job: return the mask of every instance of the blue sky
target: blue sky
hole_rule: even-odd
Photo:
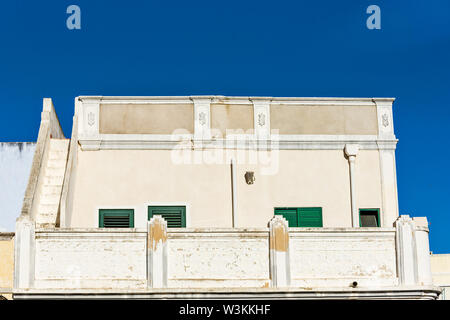
[[[431,250],[435,253],[450,253],[449,229],[450,215],[447,202],[450,195],[448,159],[450,155],[447,145],[450,115],[450,4],[449,0],[411,1],[298,1],[234,1],[142,1],[135,0],[121,1],[18,1],[3,1],[0,7],[0,99],[3,115],[0,119],[0,141],[36,141],[43,97],[52,97],[66,136],[70,136],[75,97],[79,95],[187,95],[208,94],[261,96],[397,97],[394,107],[394,126],[399,142],[396,155],[400,213],[428,217],[431,231]],[[67,30],[66,25],[66,7],[76,3],[81,9],[81,30]],[[381,8],[381,30],[366,29],[366,8],[373,3]]]

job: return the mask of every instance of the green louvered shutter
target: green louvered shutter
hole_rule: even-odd
[[[282,215],[288,222],[288,226],[291,227],[297,227],[298,225],[298,213],[297,208],[275,208],[275,215]]]
[[[99,228],[134,228],[134,209],[99,209]]]
[[[275,215],[282,215],[288,222],[289,227],[323,227],[322,214],[322,207],[308,207],[306,208],[275,208]]]
[[[311,207],[307,208],[298,208],[299,212],[299,227],[323,227],[322,214],[322,208],[320,207]]]
[[[159,215],[167,221],[167,228],[177,228],[186,227],[186,206],[148,206],[148,217],[149,221],[154,215]]]

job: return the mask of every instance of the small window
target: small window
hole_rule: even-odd
[[[148,206],[148,217],[149,221],[154,215],[159,215],[167,221],[167,228],[179,228],[186,227],[186,206]]]
[[[99,209],[99,228],[134,228],[134,209]]]
[[[361,209],[359,210],[360,216],[360,227],[380,227],[380,224],[379,209]]]
[[[289,227],[323,227],[322,214],[322,207],[302,207],[300,208],[275,208],[275,215],[281,215],[288,221]]]

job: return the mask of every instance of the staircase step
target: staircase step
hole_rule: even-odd
[[[60,194],[43,194],[43,196],[40,201],[40,204],[45,204],[43,205],[50,204],[48,205],[58,204],[60,199]]]
[[[49,213],[55,211],[57,211],[59,204],[60,203],[55,203],[43,202],[39,204],[39,209],[41,210],[42,208],[42,212],[45,212]]]
[[[66,166],[66,159],[63,160],[59,159],[48,159],[47,164],[48,167],[57,168],[65,168]]]
[[[57,214],[58,210],[59,204],[40,204],[38,208],[38,215],[53,215]]]
[[[51,167],[46,167],[45,171],[45,175],[49,177],[63,177],[65,173],[65,168],[63,167],[59,168]]]
[[[54,220],[55,216],[56,218],[56,213],[41,213],[40,212],[39,217],[41,217],[40,221],[44,220],[49,221]]]
[[[42,187],[42,194],[45,195],[59,195],[61,192],[61,187],[60,185],[54,186],[56,185],[48,185],[44,184]]]
[[[43,180],[43,184],[45,185],[56,186],[62,186],[63,182],[63,178],[62,176],[56,177],[50,177],[44,176]]]
[[[44,215],[40,215],[37,219],[37,221],[36,221],[38,225],[41,224],[55,224],[56,217],[54,216],[56,215],[48,216]]]
[[[51,138],[50,141],[50,150],[67,150],[69,145],[70,139],[59,139]]]
[[[53,160],[66,161],[67,153],[66,151],[50,151],[48,157],[49,160]]]
[[[50,141],[48,155],[44,170],[43,184],[39,198],[38,213],[36,219],[37,225],[54,225],[57,216],[65,172],[68,153],[69,139],[52,139]]]

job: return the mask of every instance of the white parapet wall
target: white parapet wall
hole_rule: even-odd
[[[167,223],[159,216],[154,216],[145,229],[36,229],[28,219],[18,221],[19,238],[16,259],[15,297],[37,294],[49,298],[56,292],[67,294],[124,294],[126,298],[131,295],[186,294],[203,290],[204,297],[220,291],[240,293],[247,292],[247,296],[278,293],[291,294],[294,290],[300,297],[307,292],[316,292],[317,297],[331,297],[330,292],[345,297],[398,297],[435,299],[441,291],[429,281],[429,257],[426,253],[428,247],[425,235],[419,234],[427,231],[424,221],[416,221],[406,216],[399,217],[395,228],[289,228],[286,220],[278,215],[270,220],[269,228],[244,229],[194,228],[181,228],[167,229]]]
[[[184,230],[179,230],[168,233],[168,287],[177,288],[221,288],[225,287],[234,288],[245,287],[249,288],[268,287],[270,282],[269,265],[269,233],[267,229],[244,229],[240,230],[226,229],[206,229],[198,230],[194,229]]]
[[[108,295],[126,298],[188,297],[207,298],[237,295],[244,298],[255,297],[267,297],[330,298],[334,297],[436,299],[441,290],[429,283],[429,260],[426,237],[419,233],[428,231],[424,221],[416,221],[406,216],[399,217],[395,228],[289,228],[286,220],[278,215],[269,221],[269,228],[242,229],[238,228],[181,228],[167,229],[167,223],[159,216],[155,216],[149,222],[146,229],[35,229],[32,222],[24,218],[18,221],[18,236],[15,265],[16,271],[14,298],[41,297],[45,298],[74,296],[81,297],[104,297]]]
[[[68,288],[72,289],[89,288],[128,288],[145,289],[147,284],[146,273],[146,232],[138,232],[131,230],[117,229],[113,230],[97,229],[71,230],[54,230],[37,230],[35,234],[36,238],[35,245],[35,263],[34,284],[35,288]]]
[[[147,284],[146,232],[141,231],[92,229],[74,230],[35,230],[35,257],[34,288],[47,288],[86,289],[90,288],[145,289]],[[158,269],[165,279],[157,283],[152,287],[183,288],[263,288],[286,285],[271,285],[271,269],[276,270],[277,266],[270,266],[269,230],[264,228],[239,230],[227,229],[172,229],[167,234],[166,252],[158,259],[168,259],[164,264],[166,270]],[[277,267],[289,270],[292,275],[291,287],[303,288],[322,287],[348,287],[356,280],[360,286],[367,287],[394,286],[398,284],[396,270],[395,229],[368,230],[362,229],[302,229],[291,228],[289,234],[289,248],[290,264]],[[279,269],[277,274],[285,274]]]
[[[398,284],[396,265],[395,228],[348,228],[342,229],[290,228],[290,247],[292,286],[308,288],[321,287],[348,287],[352,286],[365,287],[373,287],[394,286]]]

